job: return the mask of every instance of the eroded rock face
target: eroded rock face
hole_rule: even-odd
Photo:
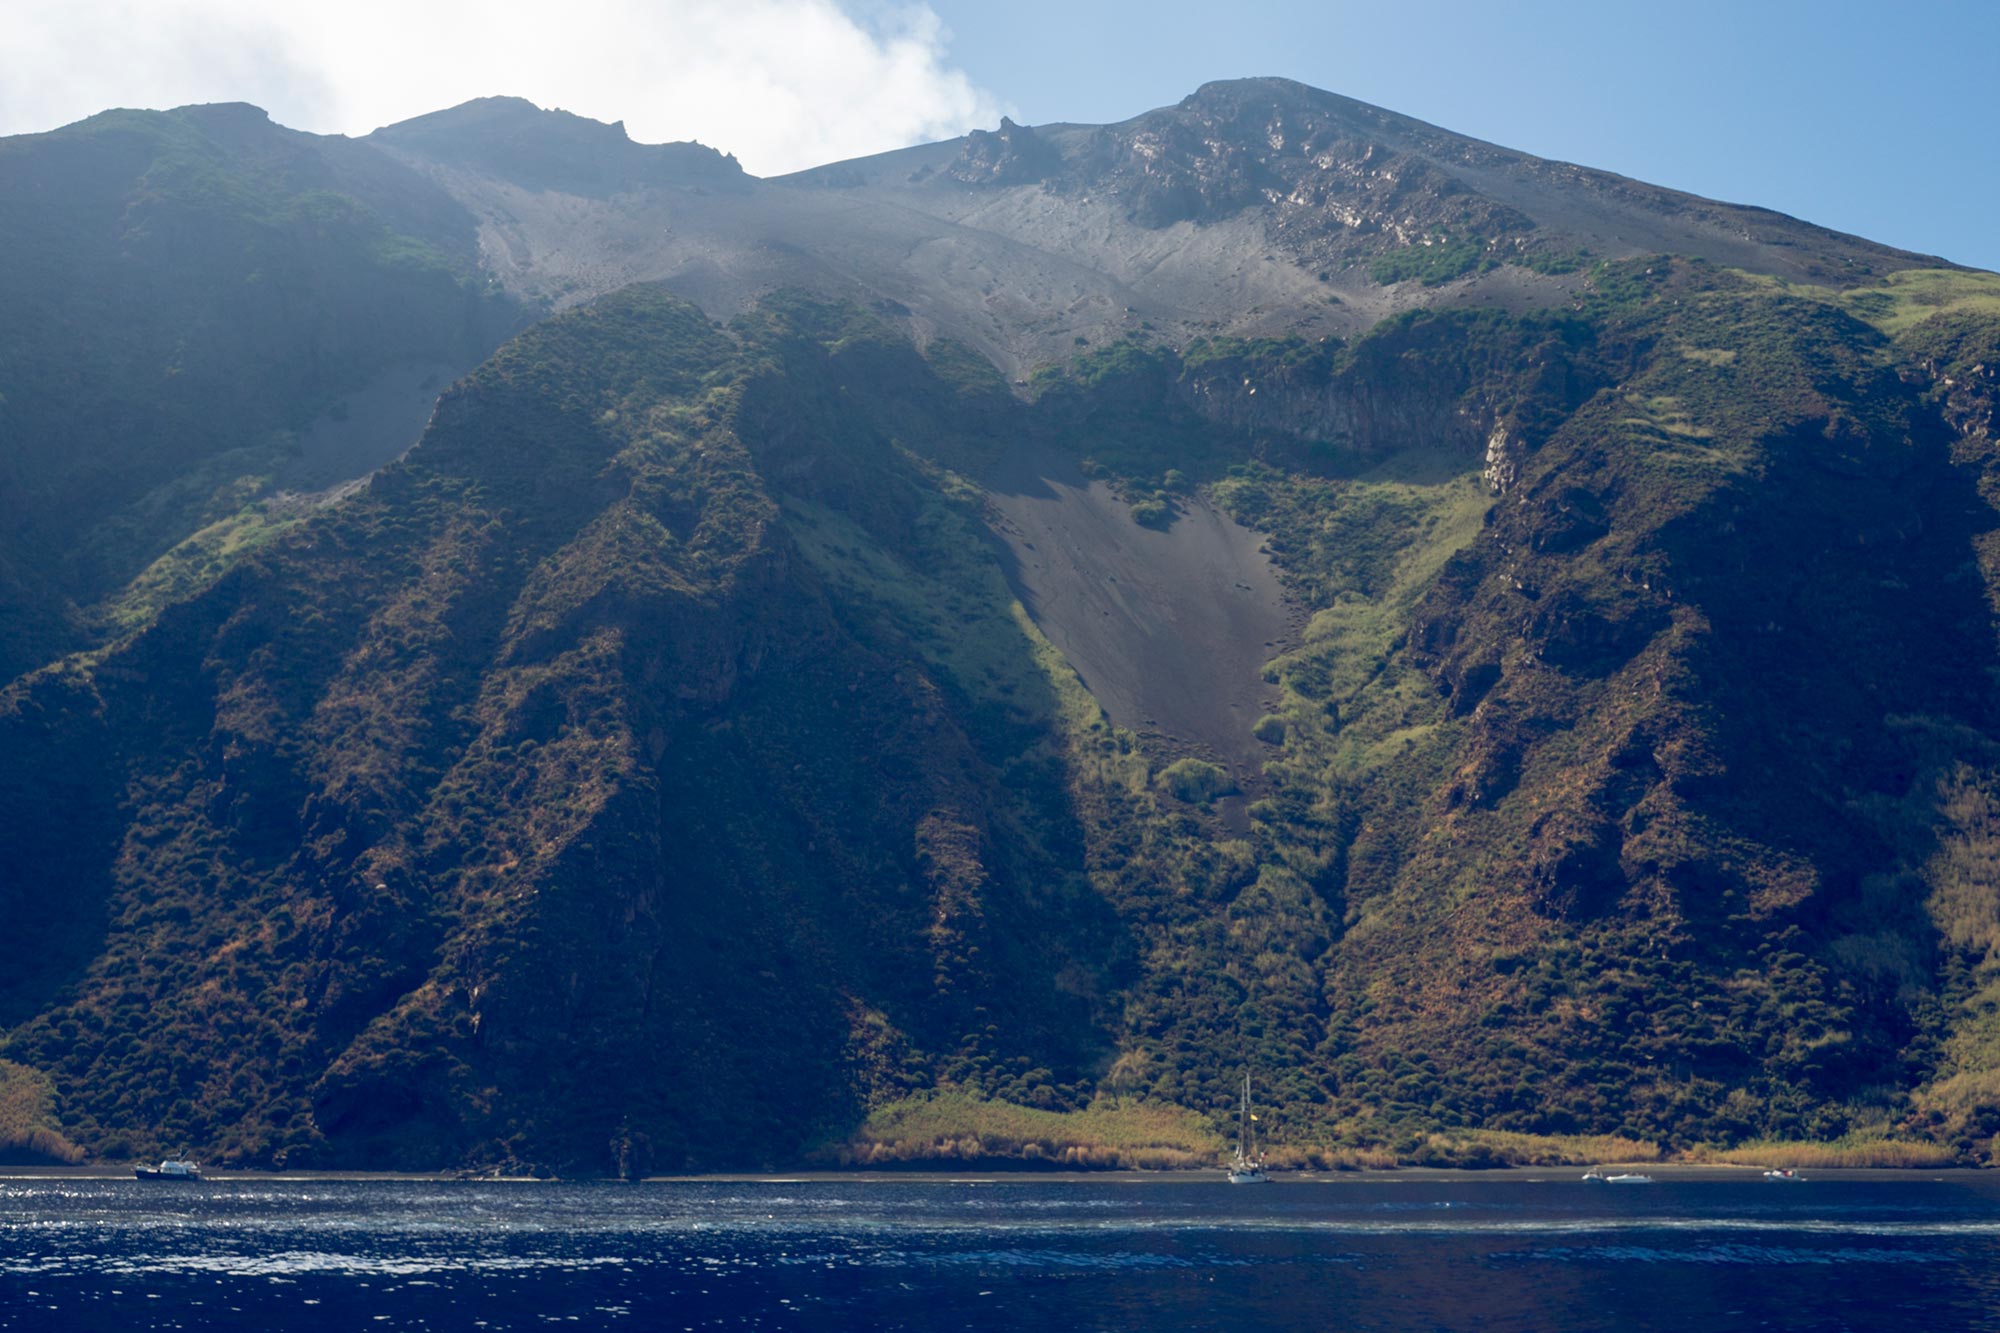
[[[1496,424],[1488,434],[1485,451],[1485,463],[1482,476],[1489,490],[1496,495],[1503,494],[1511,488],[1518,476],[1518,465],[1505,424]]]
[[[1483,463],[1487,486],[1497,494],[1511,487],[1523,460],[1557,420],[1597,386],[1601,372],[1588,366],[1580,348],[1551,333],[1510,345],[1499,378],[1481,381],[1456,354],[1440,355],[1443,344],[1456,342],[1465,330],[1451,320],[1416,318],[1365,342],[1366,353],[1343,363],[1337,345],[1324,339],[1306,356],[1298,346],[1282,361],[1260,356],[1246,347],[1219,353],[1211,346],[1190,357],[1176,387],[1182,399],[1208,420],[1252,434],[1268,431],[1364,460],[1414,448]]]
[[[1038,181],[1060,165],[1060,155],[1050,148],[1032,129],[1020,126],[1003,116],[997,131],[973,130],[966,138],[964,147],[958,158],[945,172],[953,179],[975,185],[1019,185]]]
[[[1940,407],[1947,424],[1968,440],[1990,442],[2000,436],[2000,360],[1976,360],[1964,365],[1946,367],[1934,356],[1923,363],[1923,370],[1931,376],[1940,396]]]
[[[1180,389],[1189,405],[1210,421],[1238,430],[1278,433],[1363,456],[1381,456],[1401,449],[1425,447],[1472,456],[1483,425],[1477,405],[1462,404],[1454,394],[1434,386],[1351,378],[1309,385],[1279,378],[1246,377],[1231,371],[1188,374]]]
[[[1269,209],[1272,236],[1308,265],[1336,265],[1388,248],[1478,236],[1482,243],[1520,245],[1536,225],[1528,216],[1469,189],[1445,168],[1383,142],[1384,126],[1411,127],[1414,123],[1276,79],[1208,85],[1175,107],[1097,130],[1072,156],[1061,182],[1065,189],[1107,191],[1124,201],[1135,219],[1147,227],[1215,220],[1256,205]]]

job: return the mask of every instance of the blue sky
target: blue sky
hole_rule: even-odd
[[[1209,79],[1282,74],[1497,143],[1735,202],[1758,204],[1903,247],[2000,270],[2000,139],[1992,90],[2000,37],[2000,0],[1628,3],[1624,0],[1150,0],[343,0],[338,6],[211,0],[9,0],[0,58],[0,134],[46,130],[112,106],[166,107],[201,101],[252,101],[292,128],[353,134],[482,95],[513,94],[626,126],[642,142],[695,138],[737,154],[749,171],[769,175],[990,126],[1006,111],[1026,122],[1118,120],[1175,101]]]
[[[1116,119],[1175,100],[1208,79],[1264,74],[1285,76],[1527,152],[1591,165],[1715,198],[1770,207],[1828,226],[1979,267],[2000,269],[2000,1],[1937,3],[1770,2],[1642,4],[1515,0],[1511,3],[1165,0],[1150,5],[932,0],[950,30],[950,61],[1029,121]]]

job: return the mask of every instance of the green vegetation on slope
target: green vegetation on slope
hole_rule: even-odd
[[[210,106],[165,113],[113,111],[47,134],[9,138],[0,148],[0,310],[0,437],[8,440],[8,483],[0,489],[0,611],[10,622],[0,649],[0,676],[10,678],[130,626],[135,608],[200,574],[199,564],[225,564],[243,544],[220,539],[215,524],[243,525],[245,504],[300,466],[299,432],[391,367],[408,364],[471,367],[516,324],[520,314],[474,275],[473,221],[432,185],[365,146],[281,130],[248,106]],[[138,577],[151,581],[100,615],[88,611]],[[204,554],[175,553],[168,576],[155,563],[186,540]]]
[[[1842,290],[1803,285],[1782,288],[1792,294],[1833,304],[1894,338],[1909,333],[1925,322],[1941,316],[1973,316],[1989,324],[2000,315],[2000,274],[1952,269],[1908,269],[1888,274],[1879,284]]]
[[[819,312],[778,309],[731,335],[686,306],[641,289],[535,328],[445,400],[423,445],[346,502],[305,519],[119,646],[11,696],[9,817],[37,826],[48,813],[30,771],[59,745],[40,720],[91,697],[84,734],[147,739],[104,756],[128,796],[60,845],[31,846],[9,894],[58,875],[79,887],[14,948],[67,940],[46,976],[16,972],[14,1045],[58,1083],[64,1122],[104,1154],[199,1143],[224,1162],[523,1161],[588,1171],[686,1165],[705,1143],[782,1160],[888,1097],[947,1078],[976,1091],[1058,1106],[1085,1100],[1117,928],[1088,890],[1047,732],[1060,703],[1048,655],[989,564],[918,585],[992,603],[984,657],[933,640],[937,675],[858,593],[834,600],[786,528],[852,493],[850,538],[882,569],[941,569],[930,553],[966,549],[965,517],[930,489],[935,476],[839,403],[840,349],[800,329]],[[804,422],[827,468],[775,492]],[[547,1098],[545,1070],[556,1060],[577,1073],[565,1097]]]
[[[1823,298],[1667,259],[1593,268],[1577,312],[1408,315],[1353,342],[1118,343],[1039,376],[1025,404],[949,346],[927,357],[856,308],[782,293],[725,330],[655,290],[633,289],[531,330],[445,399],[422,445],[347,500],[264,531],[252,512],[185,549],[188,566],[236,541],[232,568],[140,584],[119,642],[18,682],[0,697],[0,815],[21,831],[0,900],[16,927],[0,960],[1,1052],[48,1090],[56,1131],[99,1155],[184,1145],[239,1163],[537,1164],[583,1173],[846,1159],[1161,1164],[1211,1160],[1247,1067],[1280,1159],[1320,1167],[1792,1153],[1822,1161],[1983,1159],[2000,1129],[1992,845],[2000,791],[1990,670],[2000,573],[1988,318],[1956,295],[1918,322],[1868,321]],[[1305,626],[1267,665],[1280,704],[1255,726],[1270,756],[1247,811],[1204,768],[1117,731],[1015,599],[986,534],[980,474],[1019,443],[1072,453],[1141,502],[1199,492],[1264,535]]]
[[[1495,267],[1498,262],[1488,256],[1488,245],[1478,237],[1467,237],[1455,240],[1442,236],[1388,251],[1368,261],[1368,273],[1378,284],[1387,285],[1414,280],[1425,286],[1441,285],[1479,269]]]

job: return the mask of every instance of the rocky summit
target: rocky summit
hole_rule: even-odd
[[[2000,278],[1750,209],[1524,155],[1291,82],[1248,79],[1114,125],[1016,125],[765,181],[701,144],[635,145],[620,127],[493,97],[350,139],[291,132],[246,105],[113,112],[0,149],[0,1057],[0,1157],[45,1163],[191,1153],[220,1164],[624,1174],[733,1167],[961,1162],[1162,1166],[1212,1164],[1248,1071],[1278,1165],[1487,1164],[1665,1156],[1939,1164],[2000,1156]]]

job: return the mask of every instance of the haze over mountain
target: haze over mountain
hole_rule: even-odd
[[[1014,374],[1071,354],[1074,337],[1115,338],[1149,325],[1169,340],[1201,333],[1354,333],[1399,310],[1444,303],[1523,308],[1560,302],[1575,283],[1516,262],[1586,252],[1605,259],[1674,252],[1789,280],[1845,284],[1918,263],[1918,258],[1757,210],[1713,204],[1603,173],[1536,160],[1281,79],[1210,84],[1181,103],[1113,126],[1014,126],[763,182],[745,177],[693,146],[641,147],[614,130],[508,99],[487,99],[369,136],[440,185],[477,218],[483,260],[510,288],[562,306],[637,281],[658,281],[720,315],[741,309],[773,285],[800,285],[903,306],[918,338],[941,334],[973,346]],[[1421,277],[1472,277],[1447,293],[1386,290],[1367,273],[1366,260],[1412,246],[1438,251]]]
[[[1992,1157],[2000,1120],[2000,892],[1996,856],[1994,384],[2000,381],[2000,279],[1795,221],[1516,153],[1284,80],[1240,80],[1113,126],[1015,126],[765,181],[699,144],[635,145],[619,127],[492,97],[346,140],[294,133],[241,105],[114,113],[0,146],[0,674],[0,804],[14,844],[0,869],[0,1135],[31,1156],[188,1146],[242,1164],[538,1165],[580,1173],[824,1159],[1198,1161],[1245,1065],[1269,1088],[1275,1136],[1301,1162],[1370,1153],[1443,1161],[1622,1151],[1844,1136],[1919,1160]]]

